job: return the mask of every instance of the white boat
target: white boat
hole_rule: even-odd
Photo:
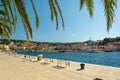
[[[85,51],[85,52],[90,53],[94,53],[103,52],[99,49],[94,49],[93,47],[93,49],[89,46],[88,46]]]

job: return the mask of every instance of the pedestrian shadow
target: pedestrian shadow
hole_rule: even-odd
[[[93,80],[102,80],[104,79],[96,78]]]
[[[85,69],[76,69],[76,71],[80,71]]]
[[[54,66],[51,68],[62,69],[66,68],[67,67],[59,66]]]
[[[30,60],[30,62],[34,62],[32,63],[37,62],[39,61],[34,61]]]
[[[39,64],[45,65],[49,65],[51,63],[47,63],[43,62],[45,63],[41,63]]]

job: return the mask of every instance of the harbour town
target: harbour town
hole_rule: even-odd
[[[27,42],[24,40],[2,40],[1,38],[0,43],[0,49],[2,50],[11,49],[9,50],[22,51],[50,51],[54,52],[58,51],[69,52],[73,51],[86,52],[109,52],[120,51],[120,37],[115,37],[117,38],[105,38],[102,40],[92,41],[91,39],[87,41],[82,42],[66,43],[62,43],[58,42],[54,43],[46,42],[37,42],[31,41]]]

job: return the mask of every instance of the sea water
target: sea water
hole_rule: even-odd
[[[115,67],[120,67],[120,52],[107,52],[93,53],[78,52],[32,52],[28,51],[30,52],[18,52],[18,54],[22,54],[26,55],[37,56],[41,54],[42,54],[44,58],[50,58],[57,59],[66,60],[80,62],[94,64],[103,65]]]

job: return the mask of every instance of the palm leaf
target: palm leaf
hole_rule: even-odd
[[[8,2],[4,0],[1,0],[2,3],[5,10],[7,16],[4,17],[6,18],[7,17],[9,21],[11,21],[10,18],[9,12],[6,4]],[[12,27],[12,25],[10,24],[11,29]]]
[[[64,21],[61,9],[60,8],[57,0],[48,0],[50,10],[51,14],[51,20],[53,21],[55,15],[56,23],[56,30],[58,30],[59,21],[58,20],[58,13],[59,13],[62,21],[63,31],[64,29]]]
[[[12,0],[12,3],[14,11],[14,16],[16,23],[17,21],[17,17],[16,10],[16,6],[14,0]]]
[[[14,0],[15,2],[15,6],[16,4],[17,10],[18,10],[20,15],[22,19],[22,21],[24,25],[25,28],[26,26],[26,30],[24,31],[28,31],[26,33],[26,36],[32,38],[33,37],[32,34],[32,29],[28,16],[26,9],[24,5],[24,4],[23,0]],[[28,38],[27,37],[27,39],[28,39]]]
[[[117,6],[117,0],[101,0],[103,1],[105,13],[107,25],[107,31],[109,32],[110,29],[112,25],[115,13],[114,10]]]
[[[6,14],[6,12],[4,10],[0,9],[0,15],[5,16]]]
[[[86,5],[89,12],[90,17],[94,16],[93,15],[93,10],[94,6],[93,8],[94,3],[93,5],[93,0],[80,0],[80,11],[82,9],[84,4]]]
[[[4,26],[0,24],[0,34],[2,38],[8,38],[6,39],[10,38],[10,35],[7,30]]]
[[[90,17],[94,16],[93,15],[93,7],[94,9],[93,4],[93,0],[86,0],[87,9],[88,9]]]
[[[60,14],[60,16],[62,21],[63,31],[64,29],[64,20],[62,14],[62,12],[60,8],[57,0],[54,0],[57,7]]]
[[[82,9],[85,2],[85,0],[80,0],[80,11]]]
[[[54,18],[54,12],[53,7],[51,1],[52,0],[48,0],[50,9],[51,14],[51,18],[52,22]]]
[[[39,26],[39,18],[34,4],[33,0],[31,0],[32,6],[34,11],[36,22],[37,29]]]
[[[15,35],[16,27],[16,22],[15,18],[17,16],[14,16],[14,15],[11,4],[10,0],[7,0],[8,5],[10,13],[11,13],[12,19],[14,26],[13,25],[14,29],[14,33]]]
[[[22,20],[24,27],[24,28],[26,35],[26,42],[30,41],[29,40],[29,36],[27,27],[25,22],[23,21],[25,20]],[[22,19],[23,19],[23,18],[22,17]]]
[[[0,21],[5,22],[3,23],[8,23],[12,24],[14,23],[5,18],[1,16],[0,17]]]
[[[4,27],[4,31],[5,29],[9,35],[10,34],[11,36],[12,32],[12,31],[10,27],[6,24],[2,22],[0,22],[0,25]]]
[[[58,14],[54,3],[53,0],[50,0],[52,6],[52,10],[53,9],[56,20],[56,30],[58,30]]]

